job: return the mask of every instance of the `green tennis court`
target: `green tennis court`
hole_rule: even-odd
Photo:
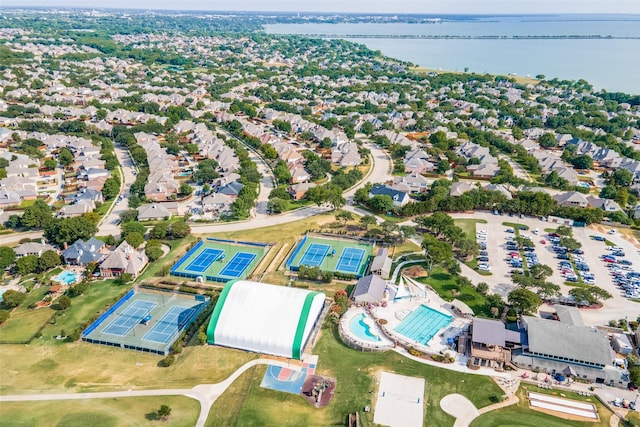
[[[370,260],[373,254],[374,246],[372,243],[348,239],[328,238],[307,235],[298,244],[289,258],[286,264],[289,269],[296,272],[300,266],[317,267],[322,271],[352,275],[357,278],[365,275]]]
[[[202,276],[202,280],[217,282],[225,282],[235,279],[245,279],[250,275],[260,262],[268,250],[268,245],[252,242],[245,242],[208,238],[199,242],[172,266],[170,274],[174,276],[195,279]]]

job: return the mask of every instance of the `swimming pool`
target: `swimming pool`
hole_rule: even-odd
[[[371,332],[371,327],[367,324],[365,319],[371,322],[374,322],[369,318],[367,318],[362,312],[352,318],[349,325],[351,333],[360,339],[366,341],[377,342],[381,341],[380,337]]]
[[[0,303],[3,299],[3,294],[9,289],[0,289]]]
[[[428,345],[429,341],[442,329],[449,325],[452,322],[453,316],[441,312],[425,305],[421,305],[402,320],[402,322],[393,330],[406,337],[423,345]]]
[[[69,270],[65,270],[57,275],[57,276],[52,279],[55,281],[62,282],[68,285],[75,282],[77,278],[77,274],[74,272]]]

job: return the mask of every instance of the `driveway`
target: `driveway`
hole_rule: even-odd
[[[136,178],[134,174],[135,168],[127,150],[116,144],[115,149],[115,153],[119,161],[121,168],[121,184],[119,196],[122,196],[122,201],[117,205],[115,200],[112,205],[111,210],[108,214],[104,216],[102,220],[99,224],[99,229],[97,234],[105,236],[112,235],[116,237],[120,235],[119,217],[120,213],[128,210],[129,190]]]

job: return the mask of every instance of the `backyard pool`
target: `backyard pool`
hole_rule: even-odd
[[[364,313],[360,313],[352,318],[349,325],[351,333],[353,333],[355,336],[364,341],[378,342],[381,341],[380,337],[375,332],[372,332],[372,325],[368,324],[368,322],[373,322],[370,318],[366,317]]]
[[[2,298],[3,294],[9,289],[0,289],[0,302],[3,300],[3,296]]]
[[[423,345],[428,345],[429,341],[442,329],[446,327],[452,322],[453,316],[441,312],[425,305],[420,305],[406,317],[402,321],[399,325],[394,328],[394,331],[406,337]]]
[[[65,270],[57,275],[51,280],[64,283],[68,285],[75,282],[77,279],[77,274],[74,272],[70,270]]]

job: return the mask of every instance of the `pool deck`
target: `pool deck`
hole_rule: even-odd
[[[374,316],[379,319],[381,318],[387,320],[386,329],[391,335],[397,335],[399,341],[414,343],[416,348],[425,350],[432,353],[440,353],[441,351],[448,350],[447,339],[456,337],[469,327],[470,320],[456,316],[456,314],[447,308],[448,303],[428,288],[426,292],[426,297],[415,297],[403,299],[393,302],[388,303],[387,307],[378,306],[370,309]],[[426,346],[414,341],[407,337],[398,333],[394,330],[402,321],[407,314],[415,310],[423,304],[441,312],[452,316],[453,320],[448,326],[437,333]]]
[[[350,339],[364,347],[389,348],[393,346],[393,342],[386,337],[379,327],[368,313],[366,313],[365,309],[361,307],[352,307],[343,315],[340,321],[342,330],[348,335]],[[354,317],[358,316],[361,314],[365,314],[366,318],[370,320],[370,325],[371,331],[380,337],[381,341],[375,341],[363,340],[350,331],[350,323]]]

